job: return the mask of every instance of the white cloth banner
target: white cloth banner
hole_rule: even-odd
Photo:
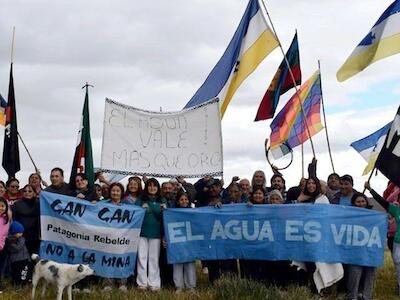
[[[223,167],[221,127],[218,99],[214,99],[195,107],[176,112],[155,112],[142,110],[119,103],[106,98],[102,151],[101,158],[101,169],[106,172],[125,174],[134,174],[161,177],[202,177],[206,175],[218,176],[222,174]]]

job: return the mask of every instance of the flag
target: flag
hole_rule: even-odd
[[[386,125],[375,132],[363,138],[352,143],[350,146],[354,148],[368,163],[364,170],[362,175],[366,175],[373,170],[376,161],[384,143],[386,136],[391,126],[392,122],[391,122]]]
[[[285,59],[283,59],[266,92],[259,106],[255,121],[265,120],[273,117],[275,113],[278,103],[280,96],[287,92],[291,88],[295,87],[294,83],[289,71],[288,65]],[[296,85],[301,85],[301,75],[300,62],[298,42],[296,33],[293,39],[289,49],[286,54],[286,57],[290,67],[295,79]]]
[[[371,64],[379,60],[400,52],[400,0],[396,0],[387,8],[369,32],[351,54],[337,73],[337,78],[340,82],[344,81],[363,70]]]
[[[223,55],[210,73],[205,81],[186,105],[185,108],[196,106],[209,100],[215,97],[220,98],[220,112],[222,118],[233,95],[240,85],[256,68],[267,55],[278,46],[278,41],[267,24],[260,8],[257,0],[250,0],[245,12],[235,33]]]
[[[399,107],[394,120],[387,134],[386,138],[375,165],[377,169],[383,173],[387,178],[398,186],[400,186],[400,105]]]
[[[299,88],[299,98],[296,92],[274,119],[271,124],[270,149],[272,154],[275,159],[282,157],[295,147],[305,142],[309,137],[301,108],[300,102],[302,103],[308,126],[310,132],[310,136],[312,136],[319,132],[323,127],[321,122],[320,111],[321,92],[320,75],[319,71],[317,71]]]
[[[0,126],[5,126],[6,118],[6,113],[7,101],[3,98],[1,94],[0,95]]]
[[[80,126],[78,132],[77,144],[73,161],[72,170],[71,168],[70,185],[75,187],[75,175],[78,173],[84,173],[88,180],[89,186],[93,186],[94,182],[94,173],[93,160],[91,138],[90,134],[90,130],[89,109],[88,86],[86,86],[86,92],[83,109]]]
[[[17,120],[15,100],[14,86],[13,79],[13,65],[11,62],[10,73],[9,86],[7,107],[5,108],[6,115],[4,141],[2,165],[5,170],[10,178],[15,177],[15,173],[17,173],[20,169],[19,147],[18,142],[18,137]]]

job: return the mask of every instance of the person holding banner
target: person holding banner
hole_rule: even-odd
[[[75,184],[75,188],[72,192],[72,196],[95,203],[97,202],[97,196],[95,190],[89,187],[88,183],[88,179],[84,173],[78,173],[77,175],[76,173],[74,180]]]
[[[373,299],[373,294],[376,269],[376,267],[363,266],[350,264],[347,267],[347,281],[348,299],[355,300],[359,298],[359,291],[361,291],[361,298],[367,300]],[[354,193],[351,199],[352,206],[358,207],[364,209],[370,209],[373,207],[369,205],[367,197],[361,193]]]
[[[223,198],[224,204],[233,204],[242,203],[242,192],[238,183],[234,182],[233,182],[226,188],[228,195],[224,200]]]
[[[161,240],[162,214],[162,210],[166,208],[166,200],[161,196],[160,183],[154,178],[149,178],[146,182],[142,196],[134,204],[140,206],[146,210],[144,219],[141,230],[138,247],[137,270],[137,277],[136,281],[139,289],[148,289],[155,291],[161,289],[161,283],[159,263]]]
[[[262,281],[266,279],[266,266],[268,262],[261,260],[240,259],[239,262],[241,274],[242,277],[258,281]],[[266,204],[265,199],[266,199],[265,190],[262,186],[256,186],[253,191],[250,195],[249,201],[247,202],[247,206],[251,207],[255,204]]]
[[[223,275],[238,275],[238,270],[237,263],[236,259],[228,259],[226,260],[209,260],[205,261],[208,269],[209,280],[212,284]],[[207,203],[208,201],[208,206],[212,206],[216,208],[222,207],[222,200],[221,196],[222,188],[222,184],[221,180],[217,179],[210,179],[207,183],[208,196]]]
[[[185,288],[192,292],[196,286],[196,270],[195,261],[192,262],[182,263],[173,265],[173,279],[176,289],[177,293],[181,292]],[[191,204],[188,196],[185,192],[180,194],[178,194],[176,202],[176,208],[191,208]]]
[[[317,262],[313,263],[309,262],[303,262],[293,261],[291,265],[297,266],[299,271],[304,269],[307,273],[308,277],[312,275],[315,286],[318,293],[320,293],[322,289],[328,287],[341,280],[344,276],[344,272],[343,265],[339,263],[329,263]],[[306,180],[304,191],[300,195],[297,200],[298,203],[309,204],[331,204],[326,196],[327,195],[322,194],[320,180],[316,177],[311,177]],[[301,278],[304,276],[300,275],[299,278],[301,282],[306,283],[308,280],[308,278]]]
[[[265,200],[267,196],[266,197],[265,190],[260,186],[256,186],[253,190],[252,195],[251,193],[250,199],[248,205],[255,204],[264,204],[266,203]]]
[[[393,216],[396,222],[396,231],[394,239],[392,256],[396,271],[397,283],[397,295],[400,295],[400,207],[388,202],[375,191],[371,187],[369,182],[367,181],[364,186],[371,194],[376,201],[392,216]]]
[[[105,201],[112,204],[117,205],[127,204],[127,202],[121,199],[124,194],[124,188],[122,184],[118,182],[114,182],[109,186],[110,194],[110,199]],[[105,291],[109,291],[112,289],[112,285],[115,284],[119,285],[119,289],[123,292],[127,292],[127,280],[126,278],[118,279],[110,279],[110,278],[105,280],[105,286],[103,290]]]
[[[142,181],[140,177],[136,176],[131,176],[133,177],[129,177],[128,182],[126,189],[126,193],[123,198],[123,200],[131,204],[135,204],[135,203],[139,198],[142,192]]]

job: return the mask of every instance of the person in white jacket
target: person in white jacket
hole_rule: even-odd
[[[332,263],[315,262],[315,270],[313,274],[313,279],[318,293],[320,293],[322,289],[330,286],[342,279],[344,275],[343,267],[341,263]],[[303,192],[299,196],[296,203],[307,203],[311,204],[315,203],[320,204],[328,204],[330,203],[326,195],[321,192],[321,184],[318,178],[314,177],[311,177],[306,180],[306,184]],[[298,267],[298,270],[302,269],[307,270],[306,264],[303,262],[299,262],[293,261],[292,264]]]

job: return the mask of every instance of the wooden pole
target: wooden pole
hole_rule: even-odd
[[[325,129],[327,143],[329,156],[331,156],[330,157],[331,164],[332,168],[334,174],[335,172],[334,164],[333,159],[330,144],[328,133],[328,127],[326,118],[324,102],[323,98],[322,85],[321,71],[320,64],[320,60],[318,60],[318,67],[320,75],[320,81],[321,97],[321,101],[323,114]]]
[[[36,173],[39,173],[39,170],[36,165],[28,149],[21,136],[19,132],[18,131],[18,136],[22,143],[31,161],[34,167]]]
[[[270,23],[271,23],[271,27],[276,38],[278,42],[279,47],[284,57],[284,59],[288,68],[290,76],[294,85],[296,92],[297,98],[299,102],[301,109],[301,111],[305,125],[310,142],[313,155],[314,159],[315,157],[316,159],[314,146],[310,132],[308,124],[304,110],[303,105],[300,99],[300,95],[297,86],[295,78],[290,66],[289,62],[284,51],[279,38],[276,31],[271,18],[264,2],[264,0],[260,0],[265,10],[265,11]]]
[[[368,178],[367,182],[369,183],[371,179],[376,167],[375,168],[375,164],[374,167],[371,172]],[[366,190],[365,186],[362,193],[364,194]]]
[[[305,173],[304,169],[305,171],[304,164],[304,147],[302,143],[301,145],[301,154],[302,160],[301,158],[302,163],[301,161],[302,167],[302,178],[304,178],[304,171]]]

